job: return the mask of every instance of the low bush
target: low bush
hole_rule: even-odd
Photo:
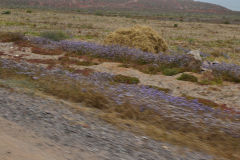
[[[4,11],[1,13],[7,15],[11,14],[11,11]]]
[[[45,32],[40,33],[40,37],[46,38],[54,41],[59,41],[64,40],[69,38],[70,37],[63,32],[59,31],[47,31]]]
[[[240,66],[235,64],[220,63],[218,64],[209,65],[211,66],[209,68],[211,69],[213,73],[216,77],[220,77],[223,80],[239,83],[240,83]]]
[[[187,81],[194,82],[198,82],[198,78],[194,76],[189,74],[184,73],[179,77],[178,76],[177,80]]]
[[[169,93],[171,90],[167,88],[162,88],[157,86],[147,85],[147,87],[155,89],[159,91],[166,92],[164,93]]]
[[[138,78],[134,77],[132,77],[121,75],[117,75],[113,77],[113,81],[119,83],[134,84],[138,84],[140,82]]]
[[[179,73],[182,73],[184,71],[182,69],[178,68],[165,68],[167,69],[163,69],[162,73],[167,76],[171,76],[175,75]]]
[[[166,70],[169,72],[169,70],[172,72],[179,73],[183,71],[199,71],[200,69],[201,62],[196,60],[190,56],[186,55],[179,55],[157,54],[159,55],[154,54],[150,54],[139,50],[126,48],[117,46],[103,46],[92,43],[86,42],[82,42],[64,41],[58,42],[44,39],[40,37],[28,40],[35,45],[39,45],[44,48],[53,48],[62,49],[66,51],[72,52],[78,55],[86,55],[97,58],[112,59],[110,60],[132,64],[140,64],[131,66],[140,70],[145,73],[151,74],[155,74],[163,71],[164,68],[174,68],[172,69]],[[81,65],[93,65],[85,63],[86,64],[78,64]],[[173,75],[173,73],[170,74]]]
[[[223,83],[222,79],[217,79],[217,78],[214,80],[202,80],[198,83],[201,85],[219,85]]]
[[[200,72],[201,68],[201,62],[186,54],[165,54],[161,53],[157,54],[149,54],[148,52],[144,52],[138,49],[123,47],[116,45],[107,46],[96,44],[91,42],[75,41],[64,40],[59,42],[55,41],[47,40],[41,37],[29,37],[29,42],[40,46],[46,48],[50,48],[48,47],[54,48],[61,49],[65,51],[70,52],[77,55],[85,55],[96,58],[101,58],[123,63],[134,64],[141,66],[148,65],[152,68],[148,71],[154,73],[161,71],[161,68],[181,68],[185,71]]]
[[[178,26],[178,24],[174,24],[174,28],[177,28]]]
[[[225,22],[224,20],[224,24],[231,24],[230,21],[226,20]]]

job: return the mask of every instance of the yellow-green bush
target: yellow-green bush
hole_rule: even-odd
[[[137,25],[136,26],[129,28],[121,28],[111,33],[105,38],[104,43],[108,45],[118,45],[125,46],[133,48],[137,48],[142,50],[146,52],[158,53],[162,51],[166,51],[168,48],[168,46],[164,39],[155,31],[151,28],[147,26],[143,26]]]

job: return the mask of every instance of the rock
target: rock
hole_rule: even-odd
[[[220,62],[215,60],[215,62],[214,60],[211,64],[213,65],[220,64]]]
[[[202,61],[201,53],[200,50],[193,50],[191,51],[186,54],[191,55],[197,60]]]
[[[203,61],[201,67],[201,71],[203,72],[208,71],[212,71],[211,66],[215,65],[220,64],[220,62],[215,60],[216,61],[211,62],[207,61]]]
[[[210,70],[210,68],[211,62],[207,61],[203,61],[201,68],[201,71],[206,71]]]
[[[238,47],[236,48],[235,49],[236,52],[240,52],[240,47]]]

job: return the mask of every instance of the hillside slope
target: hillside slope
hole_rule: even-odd
[[[24,7],[22,6],[39,7],[61,8],[68,9],[79,9],[84,8],[84,9],[88,8],[95,9],[100,9],[113,10],[111,9],[129,10],[129,9],[137,11],[141,10],[148,11],[177,11],[203,13],[223,13],[231,11],[219,5],[217,5],[208,3],[198,2],[191,0],[1,0],[0,5],[5,6],[17,6]]]

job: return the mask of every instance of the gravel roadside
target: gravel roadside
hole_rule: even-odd
[[[176,146],[158,141],[151,140],[149,137],[137,136],[128,132],[119,130],[95,117],[90,116],[89,114],[79,113],[75,113],[70,110],[70,106],[62,101],[55,100],[50,98],[43,97],[17,92],[13,92],[3,88],[0,88],[0,117],[15,123],[20,126],[35,133],[38,136],[49,140],[49,143],[54,143],[60,146],[64,147],[65,152],[64,155],[66,160],[72,160],[87,159],[83,157],[83,153],[90,153],[99,160],[209,160],[220,159],[207,154],[206,153],[196,152],[184,147]],[[90,160],[95,158],[86,158]]]

